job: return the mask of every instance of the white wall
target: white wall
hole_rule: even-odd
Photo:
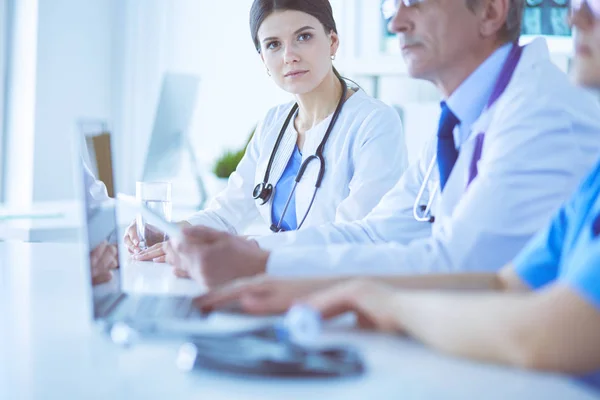
[[[7,88],[6,127],[6,149],[5,153],[7,157],[5,164],[5,200],[8,205],[23,205],[31,202],[33,198],[33,176],[35,125],[35,94],[37,51],[37,27],[38,7],[37,0],[21,1],[13,1],[13,31],[11,36],[10,51],[8,66],[9,72]]]
[[[0,205],[4,200],[4,175],[5,161],[3,157],[5,143],[5,119],[6,91],[5,82],[6,84],[7,62],[8,59],[7,52],[8,37],[10,32],[8,13],[8,0],[0,0]]]
[[[119,39],[113,50],[115,57],[114,69],[117,92],[114,97],[119,103],[117,108],[118,112],[114,114],[113,129],[116,138],[114,142],[116,177],[116,184],[119,191],[133,192],[135,183],[141,174],[160,87],[161,77],[164,70],[165,52],[168,34],[167,27],[169,0],[122,0],[120,17],[116,22],[116,33]]]
[[[250,131],[257,121],[262,118],[269,108],[292,99],[289,94],[278,88],[269,78],[251,40],[249,29],[249,10],[253,0],[237,0],[234,7],[231,2],[194,0],[158,0],[146,1],[130,0],[127,21],[126,43],[131,47],[126,55],[125,100],[122,122],[123,133],[119,147],[119,171],[121,175],[117,184],[125,191],[133,191],[135,181],[141,174],[163,72],[168,71],[197,74],[201,80],[197,105],[190,127],[190,134],[197,156],[205,165],[207,173],[224,148],[237,149],[244,145]],[[194,189],[187,183],[184,196],[195,196]],[[191,178],[190,171],[183,171],[181,179]],[[174,187],[174,197],[178,196],[178,189]],[[141,150],[134,153],[132,147]],[[137,79],[141,73],[145,78]]]
[[[113,9],[119,2],[115,0],[82,1],[78,0],[39,0],[39,7],[37,79],[35,123],[36,127],[34,200],[55,200],[73,196],[72,166],[73,162],[71,152],[74,133],[77,129],[76,122],[81,118],[111,119],[112,82],[111,72]]]
[[[167,69],[196,72],[202,79],[198,106],[191,125],[192,136],[199,156],[206,160],[214,160],[225,147],[238,147],[244,144],[248,134],[255,122],[262,118],[268,109],[282,102],[290,101],[292,97],[277,87],[269,78],[251,39],[249,27],[249,11],[252,0],[237,0],[235,8],[226,1],[215,2],[192,0],[179,0],[173,2],[172,23],[172,44]]]
[[[225,148],[238,148],[243,145],[251,128],[271,106],[290,100],[290,95],[282,91],[270,80],[254,48],[249,34],[248,17],[251,0],[239,0],[239,6],[231,7],[231,3],[193,0],[15,0],[21,18],[14,36],[12,66],[8,143],[7,196],[11,204],[42,200],[58,200],[74,197],[72,141],[80,117],[107,120],[115,136],[117,183],[119,190],[131,192],[141,174],[163,73],[168,70],[198,74],[201,79],[200,93],[190,132],[197,155],[208,169]]]
[[[25,16],[16,18],[22,28],[17,27],[14,37],[11,84],[12,89],[9,152],[12,157],[6,174],[10,179],[6,199],[13,203],[20,201],[40,201],[65,199],[74,197],[72,149],[77,120],[81,118],[98,118],[112,122],[114,93],[113,58],[113,24],[121,2],[117,0],[82,1],[78,0],[26,0],[15,2],[18,15]],[[26,94],[19,93],[25,89]]]

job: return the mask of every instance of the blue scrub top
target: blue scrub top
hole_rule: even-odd
[[[559,211],[548,228],[536,235],[514,261],[517,275],[533,289],[539,289],[556,280],[570,287],[600,312],[600,234],[599,230],[600,206],[600,162],[585,181],[574,196]],[[600,370],[581,379],[600,390]]]
[[[272,223],[277,225],[279,221],[295,182],[295,179],[302,163],[302,155],[297,146],[295,146],[294,150],[283,173],[275,187],[272,208]],[[297,225],[295,193],[291,200],[281,225],[285,231],[297,230]]]

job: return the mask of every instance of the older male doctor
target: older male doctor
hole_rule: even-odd
[[[357,222],[331,224],[259,239],[260,248],[239,238],[204,228],[186,229],[186,239],[179,246],[182,266],[196,279],[213,286],[238,278],[260,274],[295,276],[402,274],[485,270],[494,271],[514,257],[532,235],[546,223],[559,206],[573,191],[600,154],[600,143],[596,134],[600,128],[600,107],[593,97],[570,83],[567,77],[551,62],[545,42],[539,38],[521,49],[518,44],[524,0],[404,0],[386,2],[385,7],[395,13],[389,27],[397,33],[410,76],[434,82],[443,95],[438,133],[425,148],[419,159],[367,217]]]

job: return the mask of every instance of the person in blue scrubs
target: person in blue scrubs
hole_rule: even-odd
[[[198,299],[197,305],[206,310],[213,309],[236,299],[248,313],[269,313],[283,311],[294,303],[304,303],[318,310],[326,318],[350,311],[355,312],[362,326],[384,331],[407,334],[436,349],[455,355],[483,361],[574,375],[600,390],[600,161],[570,200],[557,213],[548,227],[535,236],[515,259],[498,273],[375,277],[360,279],[285,280],[269,277],[237,283],[209,293]],[[579,84],[600,90],[600,0],[572,0],[571,21],[576,32],[575,46],[574,75]]]

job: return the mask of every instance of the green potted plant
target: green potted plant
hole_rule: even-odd
[[[234,151],[228,150],[217,160],[213,170],[214,175],[218,178],[224,179],[228,179],[231,174],[235,171],[238,165],[245,153],[245,148],[238,151]]]
[[[246,143],[242,149],[236,151],[228,149],[215,161],[212,172],[217,181],[208,195],[213,196],[217,194],[226,187],[230,175],[234,172],[245,153],[248,145],[253,136],[256,129],[256,125],[252,130]]]

